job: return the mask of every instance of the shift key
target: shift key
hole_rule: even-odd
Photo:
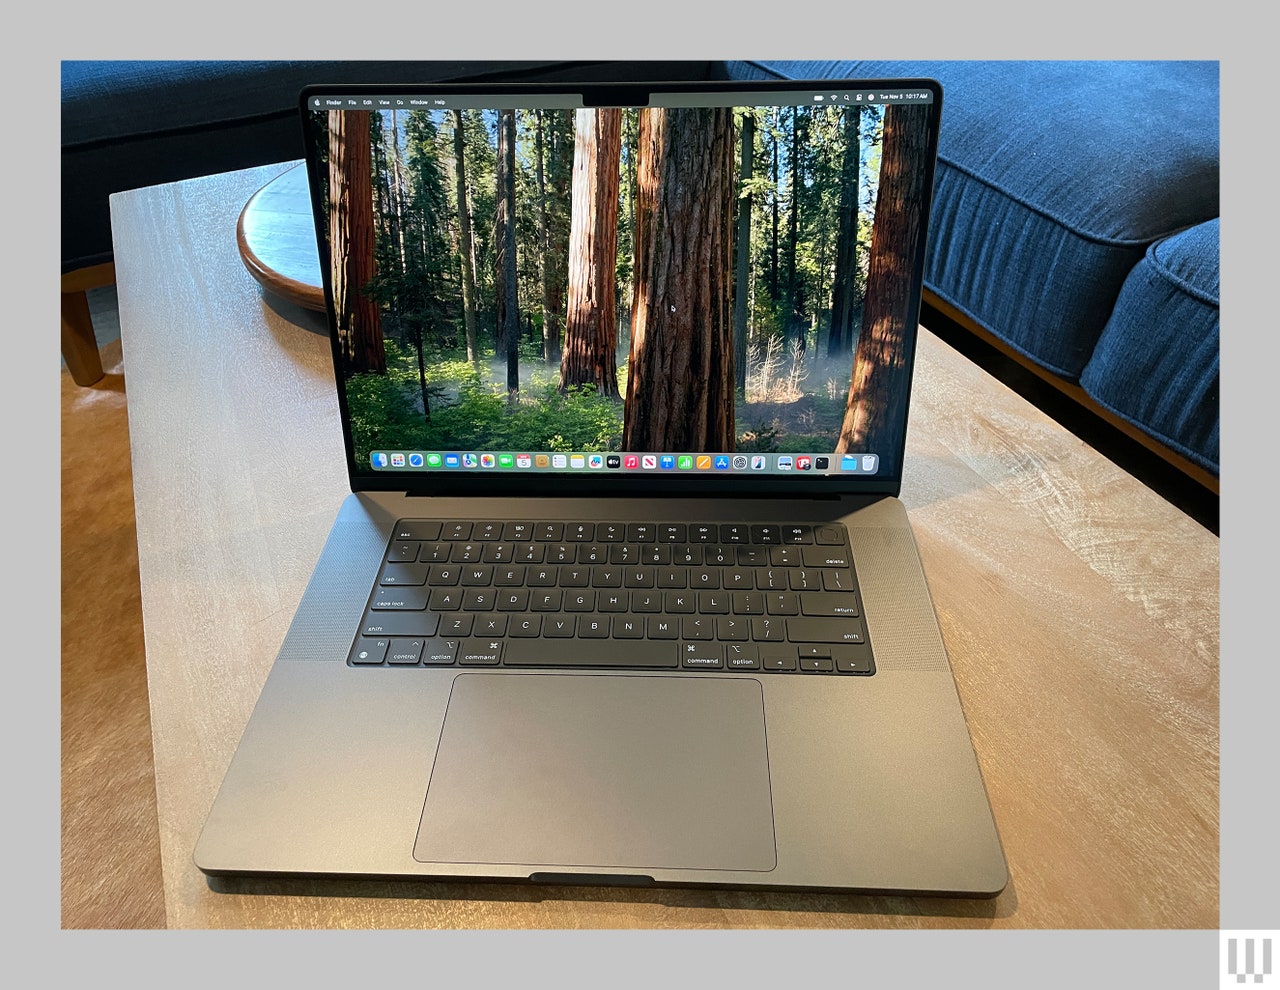
[[[788,623],[788,637],[791,642],[806,643],[834,643],[861,644],[866,642],[866,634],[861,622],[853,619],[835,618],[806,618],[802,620],[793,620]]]

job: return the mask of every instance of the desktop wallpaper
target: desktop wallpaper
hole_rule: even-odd
[[[338,372],[345,388],[356,464],[368,464],[371,450],[819,453],[873,452],[894,461],[901,447],[909,376],[906,327],[927,194],[928,106],[826,106],[558,109],[331,110],[314,113],[321,172],[327,175],[323,213],[338,331]]]

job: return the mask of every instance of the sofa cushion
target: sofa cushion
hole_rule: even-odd
[[[1113,312],[1079,381],[1094,400],[1215,474],[1219,474],[1219,308],[1220,302],[1219,221],[1215,219],[1153,244],[1125,282]]]
[[[943,85],[943,110],[925,283],[933,292],[1019,352],[1069,381],[1075,381],[1088,360],[1127,275],[1152,242],[1218,215],[1218,64],[1214,62],[1147,62],[782,61],[730,63],[730,72],[739,78],[930,77]]]

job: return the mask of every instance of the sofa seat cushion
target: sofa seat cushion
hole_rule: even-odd
[[[1068,381],[1076,381],[1088,360],[1127,275],[1152,242],[1218,215],[1219,93],[1217,62],[877,61],[732,62],[730,69],[737,77],[834,78],[935,78],[943,85],[943,111],[925,282],[930,290],[1019,352]]]
[[[1125,282],[1116,306],[1081,377],[1080,385],[1098,403],[1213,473],[1219,475],[1219,313],[1220,301],[1219,222],[1215,219],[1153,244]]]

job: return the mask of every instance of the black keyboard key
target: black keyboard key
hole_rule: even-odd
[[[598,639],[607,639],[610,635],[610,617],[606,615],[594,614],[585,614],[579,617],[578,628],[578,634],[579,638]]]
[[[501,637],[506,635],[509,621],[511,617],[505,614],[488,614],[477,616],[472,632],[476,637]]]
[[[682,621],[682,636],[687,640],[712,640],[715,635],[715,619],[699,616],[685,616]]]
[[[765,595],[766,609],[770,615],[796,615],[800,614],[799,594],[787,592],[771,592]]]
[[[751,619],[752,629],[752,639],[757,642],[782,642],[786,640],[786,622],[783,618],[767,617],[757,617]]]
[[[391,641],[391,645],[386,656],[387,663],[394,664],[415,665],[419,663],[425,643],[425,639],[396,638]]]
[[[441,634],[448,637],[466,637],[472,634],[475,617],[472,613],[458,613],[449,615],[443,617],[440,630]]]
[[[425,564],[401,562],[389,562],[384,565],[380,574],[378,584],[385,586],[420,586],[426,582],[429,565]]]
[[[549,614],[545,617],[543,625],[543,636],[554,638],[569,638],[574,636],[576,629],[576,615]]]
[[[726,643],[724,647],[726,660],[726,669],[733,670],[761,670],[761,662],[758,648],[752,643]]]
[[[796,651],[792,649],[769,647],[759,647],[761,669],[768,671],[777,671],[784,672],[797,670],[798,663]]]
[[[781,539],[782,543],[791,545],[810,544],[814,543],[812,529],[809,525],[798,524],[781,526]]]
[[[492,565],[473,565],[462,570],[460,582],[463,586],[474,587],[486,587],[492,583],[494,569]]]
[[[533,524],[529,522],[508,522],[504,524],[503,534],[503,538],[508,541],[517,542],[526,542],[533,539]]]
[[[373,610],[421,610],[427,608],[427,599],[428,589],[424,587],[379,587],[374,593],[370,606]]]
[[[503,661],[506,666],[545,667],[660,668],[677,668],[679,661],[679,644],[675,642],[655,642],[644,640],[623,640],[601,641],[574,639],[551,641],[543,640],[508,640]]]
[[[433,611],[457,611],[461,606],[463,593],[461,589],[447,587],[432,589],[430,593],[429,606]],[[404,591],[413,589],[400,589]]]
[[[832,658],[827,657],[823,658],[805,657],[799,658],[799,666],[802,671],[817,672],[828,672],[834,669]]]
[[[690,669],[716,669],[723,668],[724,664],[721,648],[718,644],[711,644],[691,642],[682,644],[681,659],[681,666]]]
[[[442,530],[442,525],[439,521],[423,520],[401,520],[397,525],[394,535],[395,541],[434,541],[440,538]]]
[[[854,586],[850,573],[846,571],[825,569],[821,571],[824,590],[841,592],[853,590]]]
[[[816,593],[804,593],[800,594],[801,612],[807,616],[837,616],[858,617],[860,613],[856,593]]]
[[[759,545],[775,545],[781,543],[781,527],[773,525],[755,525],[750,527],[751,543]]]
[[[496,665],[500,662],[503,652],[503,645],[502,641],[477,639],[475,640],[464,640],[458,652],[457,662],[462,666],[485,665]]]
[[[806,618],[802,620],[793,620],[790,629],[790,638],[792,642],[832,644],[862,644],[866,642],[865,632],[860,621],[837,618]]]
[[[657,526],[653,524],[637,523],[627,524],[626,531],[626,543],[652,543],[656,541],[657,535]]]
[[[814,532],[815,541],[818,545],[837,546],[843,546],[845,542],[845,533],[843,527],[835,525],[818,526]]]
[[[678,637],[680,620],[674,617],[662,616],[649,616],[647,622],[648,637],[652,639],[673,640]]]
[[[528,611],[531,592],[526,589],[504,589],[498,594],[496,607],[500,611]]]
[[[465,592],[462,601],[462,609],[473,612],[486,612],[494,608],[495,602],[495,592],[490,589],[476,589]]]
[[[524,587],[525,581],[525,568],[518,565],[514,567],[493,567],[493,583],[499,588],[517,588]]]
[[[874,663],[869,646],[833,646],[832,651],[836,668],[839,672],[865,675],[869,675],[875,672]]]
[[[367,637],[392,637],[396,636],[429,637],[436,635],[439,623],[440,616],[434,612],[410,610],[371,612],[366,615],[361,627],[361,635]]]
[[[433,587],[444,587],[458,585],[462,570],[462,564],[437,564],[430,567],[428,572],[427,583]]]
[[[509,635],[513,637],[526,638],[541,636],[542,616],[535,614],[511,616]]]
[[[381,664],[384,660],[392,641],[388,638],[375,638],[361,637],[356,640],[350,655],[350,661],[354,664]]]
[[[627,614],[613,616],[613,637],[620,639],[644,639],[645,623],[645,617]]]
[[[441,638],[428,640],[423,651],[422,660],[423,664],[431,664],[446,665],[455,663],[460,641],[456,639]]]
[[[807,546],[801,548],[801,562],[805,567],[832,568],[849,568],[850,564],[850,559],[846,549],[842,546]]]

